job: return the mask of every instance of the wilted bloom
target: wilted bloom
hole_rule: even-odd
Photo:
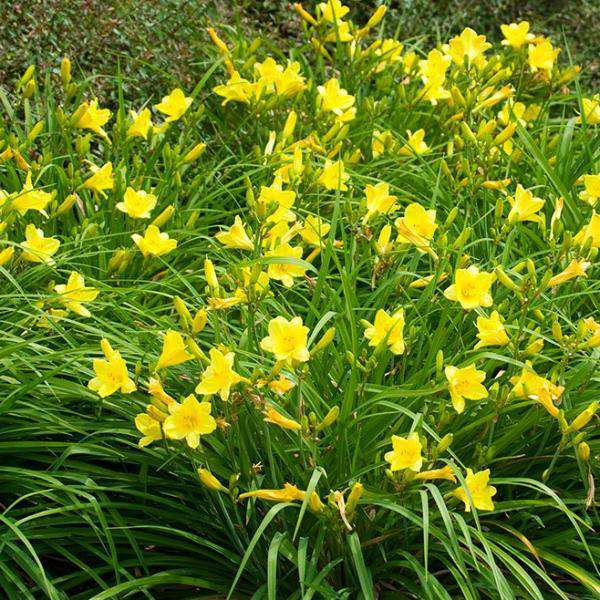
[[[135,425],[137,429],[143,436],[137,444],[141,447],[145,447],[155,441],[160,441],[162,438],[162,433],[160,421],[154,419],[153,417],[146,413],[141,413],[135,416]]]
[[[20,244],[23,251],[22,255],[23,259],[31,262],[40,263],[54,264],[52,257],[58,250],[60,243],[58,239],[51,237],[45,237],[43,231],[37,228],[32,224],[28,224],[25,230],[25,241]]]
[[[410,243],[421,249],[429,246],[431,241],[438,226],[435,222],[436,215],[436,211],[432,209],[426,209],[418,203],[412,203],[404,210],[404,216],[399,218],[394,222],[399,235],[398,240],[399,243]]]
[[[240,216],[236,215],[234,219],[234,223],[228,230],[219,232],[214,236],[218,241],[227,247],[252,251],[254,248],[254,244],[246,232]]]
[[[268,387],[280,396],[284,394],[290,390],[295,386],[294,382],[293,382],[286,377],[280,374],[279,378],[269,382]]]
[[[106,133],[102,128],[108,121],[111,117],[112,112],[108,109],[99,109],[97,99],[93,99],[90,103],[86,102],[82,103],[74,115],[74,120],[73,125],[78,128],[87,129],[106,137]]]
[[[226,105],[230,101],[249,103],[254,93],[255,86],[246,79],[242,78],[238,72],[234,71],[226,84],[218,85],[212,89],[218,95],[224,98],[222,105]]]
[[[184,340],[180,333],[172,330],[168,330],[165,335],[163,341],[163,346],[162,351],[155,369],[157,370],[185,362],[194,358],[194,356],[187,351]]]
[[[329,190],[336,190],[345,191],[349,188],[345,184],[350,178],[349,174],[345,171],[343,160],[340,160],[333,162],[327,159],[318,179],[319,183]]]
[[[282,315],[270,320],[268,327],[268,336],[262,339],[260,345],[263,350],[273,353],[277,361],[284,361],[290,365],[294,362],[305,362],[309,360],[310,356],[307,346],[307,342],[309,330],[308,327],[304,326],[301,317],[295,317],[288,321]]]
[[[113,168],[111,162],[108,162],[100,168],[92,167],[93,175],[86,180],[83,185],[87,188],[104,195],[104,190],[111,190],[114,185]]]
[[[492,305],[493,299],[490,293],[490,289],[495,277],[493,273],[483,271],[479,271],[477,267],[472,265],[466,269],[457,269],[455,273],[455,283],[447,288],[444,293],[445,297],[453,301],[458,301],[464,309],[469,310],[480,306],[487,307]]]
[[[177,245],[177,240],[171,239],[167,233],[161,233],[158,227],[154,225],[149,225],[146,230],[143,237],[138,234],[132,234],[131,237],[142,253],[144,257],[155,257],[162,256],[172,251]]]
[[[586,271],[591,266],[590,262],[579,259],[573,259],[565,269],[560,273],[554,276],[549,281],[547,285],[551,287],[559,285],[577,277],[586,277]]]
[[[461,65],[465,62],[469,65],[474,65],[481,68],[486,62],[484,54],[492,45],[486,41],[486,37],[482,35],[478,35],[473,29],[467,27],[462,31],[460,35],[453,38],[448,43],[447,52],[456,64]]]
[[[466,512],[471,512],[471,502],[476,509],[481,510],[494,510],[494,505],[492,498],[497,492],[496,488],[489,485],[490,470],[488,469],[475,473],[469,468],[467,468],[467,474],[465,480],[471,500],[470,500],[465,489],[461,486],[454,490],[453,495],[464,503]]]
[[[125,213],[132,218],[149,218],[157,202],[156,196],[143,190],[136,191],[131,187],[127,187],[126,192],[125,190],[123,201],[116,204],[117,209]]]
[[[591,206],[594,207],[600,198],[600,174],[586,174],[583,178],[585,189],[579,193],[579,198],[587,203]]]
[[[392,434],[392,444],[393,450],[386,453],[384,457],[386,461],[390,463],[390,470],[393,472],[405,469],[409,469],[417,473],[421,469],[423,461],[421,454],[422,446],[417,433],[412,431],[406,438]]]
[[[552,70],[556,58],[560,52],[560,49],[554,49],[551,43],[548,38],[536,45],[530,44],[528,50],[528,62],[532,72],[544,71],[548,77]]]
[[[163,97],[161,102],[155,105],[154,108],[166,115],[167,115],[166,122],[172,122],[176,121],[182,117],[188,109],[193,100],[191,97],[186,97],[183,91],[179,88],[175,88],[168,96]]]
[[[83,305],[95,300],[99,293],[97,289],[85,286],[84,278],[80,273],[73,271],[70,275],[67,284],[57,284],[54,288],[55,292],[60,295],[59,300],[70,310],[83,317],[87,317],[91,316],[90,311]]]
[[[121,357],[120,352],[113,349],[108,341],[104,337],[101,341],[101,347],[106,359],[93,359],[93,368],[96,376],[88,382],[88,386],[91,390],[96,391],[101,398],[109,396],[119,390],[125,394],[135,391],[136,387],[133,381],[129,378],[125,361]]]
[[[527,221],[542,222],[542,217],[536,213],[543,207],[545,200],[533,196],[532,192],[526,189],[519,183],[516,189],[515,196],[508,196],[507,199],[511,205],[511,209],[508,216],[509,223],[521,221]]]
[[[366,201],[367,214],[363,217],[363,223],[367,223],[372,216],[379,214],[387,214],[398,209],[397,201],[397,196],[389,194],[389,184],[381,182],[374,185],[368,184],[364,190]]]
[[[448,386],[453,406],[457,413],[463,413],[465,406],[465,399],[472,400],[481,400],[488,397],[488,391],[482,383],[485,379],[486,375],[484,371],[476,370],[475,363],[466,367],[462,368],[451,366],[445,366],[445,375],[448,382]]]
[[[369,347],[377,347],[381,342],[385,341],[385,343],[393,354],[398,355],[403,353],[405,349],[405,345],[403,333],[405,323],[404,310],[401,308],[390,316],[385,310],[380,309],[376,312],[374,324],[368,326],[364,333],[365,338],[369,340]]]
[[[277,425],[282,428],[292,430],[299,430],[303,427],[298,422],[292,419],[286,417],[280,413],[270,404],[268,404],[264,420],[267,422]]]
[[[299,246],[292,247],[289,243],[282,243],[265,253],[265,258],[273,259],[273,262],[269,262],[267,270],[269,278],[280,281],[286,287],[291,287],[294,282],[294,278],[304,276],[307,267],[292,263],[289,259],[301,260],[302,256],[302,248]],[[286,259],[279,262],[275,259]]]
[[[535,38],[534,34],[529,33],[530,25],[526,20],[519,23],[512,23],[508,25],[504,24],[500,26],[503,35],[505,39],[500,42],[504,45],[509,45],[514,48],[517,49],[521,47],[525,44],[533,41]]]
[[[12,197],[11,205],[22,216],[26,214],[28,210],[36,210],[43,213],[45,208],[54,198],[55,192],[50,193],[34,188],[32,184],[31,170],[27,174],[25,183],[21,191],[16,195]]]
[[[171,404],[169,408],[170,415],[165,420],[163,424],[163,430],[167,438],[178,440],[185,438],[187,443],[190,448],[194,449],[198,447],[200,436],[212,433],[216,428],[216,421],[211,415],[211,403],[205,401],[199,403],[193,394],[189,394],[181,404],[177,403]]]
[[[152,128],[151,115],[150,109],[146,108],[139,112],[131,111],[130,113],[132,121],[127,130],[126,134],[128,138],[139,137],[146,139],[151,128]]]
[[[234,352],[223,352],[216,348],[212,348],[209,353],[210,357],[210,363],[202,375],[201,379],[195,390],[197,394],[206,395],[219,394],[222,400],[228,400],[231,387],[244,379],[237,373],[233,369],[235,357]]]
[[[415,479],[428,481],[429,480],[448,480],[456,483],[456,477],[455,477],[453,468],[449,465],[447,465],[441,468],[429,470],[420,472],[415,475]]]
[[[318,86],[317,90],[319,95],[321,109],[325,112],[332,112],[337,115],[340,116],[352,106],[354,105],[355,100],[354,96],[350,95],[345,89],[341,88],[339,82],[336,78],[332,78],[323,85]]]
[[[399,149],[399,153],[406,156],[420,155],[429,151],[429,148],[427,144],[424,140],[425,133],[425,129],[419,129],[413,133],[409,130],[407,130],[407,143]]]
[[[475,347],[476,349],[487,346],[503,346],[509,343],[510,341],[500,317],[498,311],[493,311],[489,317],[477,317],[477,327],[478,331],[477,336],[480,340]]]
[[[265,500],[276,502],[287,502],[297,500],[302,501],[305,496],[305,492],[299,489],[294,485],[286,483],[283,489],[261,489],[243,493],[238,496],[239,500],[243,500],[248,498],[255,497]]]

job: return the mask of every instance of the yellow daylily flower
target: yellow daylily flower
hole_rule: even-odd
[[[212,348],[209,352],[210,360],[210,364],[203,373],[200,381],[196,387],[195,392],[202,395],[210,395],[218,393],[222,400],[226,401],[229,397],[231,387],[244,379],[237,373],[233,369],[235,357],[234,352],[223,352],[216,348]]]
[[[254,249],[254,244],[246,232],[240,216],[236,215],[234,219],[234,224],[227,230],[216,233],[215,238],[226,247],[251,251]]]
[[[322,238],[328,234],[331,228],[331,225],[319,217],[311,214],[309,214],[306,218],[302,227],[298,232],[304,242],[309,245],[319,247],[322,245]]]
[[[150,218],[151,212],[155,207],[157,202],[157,197],[153,194],[142,190],[136,191],[131,187],[127,187],[124,196],[123,201],[116,204],[116,208],[120,211],[125,213],[132,218]]]
[[[428,481],[429,480],[448,480],[455,483],[456,479],[453,468],[449,464],[441,468],[429,470],[420,472],[415,475],[415,479]]]
[[[333,190],[346,191],[348,188],[346,184],[350,177],[349,173],[346,173],[343,161],[340,160],[333,162],[326,158],[325,164],[322,169],[317,182],[329,190]]]
[[[520,375],[511,377],[510,381],[513,386],[511,393],[514,397],[523,399],[527,398],[535,400],[539,403],[555,418],[558,414],[558,410],[554,403],[560,398],[564,390],[564,386],[557,386],[547,379],[537,375],[529,363],[526,363],[526,365],[522,370]]]
[[[289,320],[279,316],[269,321],[268,330],[269,335],[261,340],[260,345],[263,350],[273,353],[277,361],[285,361],[289,366],[296,362],[305,362],[309,360],[310,354],[307,348],[307,342],[309,330],[308,327],[304,326],[301,317],[295,317]]]
[[[8,264],[13,257],[15,251],[14,246],[10,246],[0,251],[0,266],[4,266],[4,265]]]
[[[390,463],[390,470],[393,472],[405,469],[409,469],[415,472],[420,471],[423,461],[421,453],[422,447],[418,434],[412,431],[406,438],[394,434],[391,439],[393,450],[388,452],[384,455],[384,459]]]
[[[211,415],[211,403],[205,401],[199,402],[193,394],[189,394],[181,404],[176,403],[169,406],[169,415],[165,420],[163,424],[163,430],[167,438],[178,440],[185,439],[189,447],[193,449],[197,448],[199,444],[200,436],[212,433],[216,428],[216,421]]]
[[[27,174],[25,183],[22,189],[17,195],[12,198],[11,204],[14,209],[18,211],[21,216],[25,215],[28,210],[36,210],[43,213],[48,204],[52,201],[55,195],[54,191],[50,193],[34,188],[32,184],[32,179],[31,170]]]
[[[107,397],[118,391],[124,394],[130,393],[136,390],[135,383],[129,378],[125,361],[122,359],[119,351],[113,349],[108,341],[104,337],[101,341],[101,346],[105,359],[93,359],[93,369],[96,376],[88,382],[88,388],[98,393],[101,398]]]
[[[467,27],[459,35],[452,38],[444,49],[456,64],[461,65],[466,62],[469,65],[474,65],[478,67],[484,66],[486,62],[484,53],[493,46],[486,41],[485,35],[479,35],[472,29]]]
[[[74,120],[73,125],[78,128],[84,129],[88,129],[96,133],[105,137],[107,136],[106,132],[101,128],[110,120],[112,114],[109,109],[100,109],[96,98],[89,103],[84,101],[79,107],[74,115]]]
[[[27,261],[38,263],[45,263],[51,265],[55,263],[52,257],[58,250],[60,243],[58,239],[51,237],[45,237],[42,229],[38,229],[32,224],[27,224],[25,231],[25,241],[20,244],[23,251],[22,258]]]
[[[399,154],[406,156],[412,156],[424,154],[429,151],[429,147],[424,140],[425,134],[425,129],[420,129],[414,132],[407,130],[407,143],[398,150]]]
[[[282,190],[282,179],[276,176],[271,186],[261,186],[260,193],[258,199],[258,204],[262,206],[265,211],[275,204],[277,207],[267,218],[268,222],[278,223],[282,221],[289,222],[295,221],[296,215],[291,209],[295,201],[296,194],[293,190]]]
[[[300,64],[296,61],[294,61],[289,63],[281,74],[281,75],[275,82],[275,90],[278,95],[286,97],[291,97],[296,95],[306,88],[305,78],[300,72]]]
[[[162,434],[161,423],[148,414],[146,413],[137,414],[134,422],[137,429],[143,436],[137,444],[141,447],[145,447],[155,441],[160,441],[162,438]]]
[[[183,363],[194,358],[194,356],[188,352],[182,335],[178,332],[172,330],[168,330],[165,335],[163,341],[163,347],[155,369],[158,370]]]
[[[448,382],[448,386],[453,406],[457,413],[463,413],[465,406],[465,399],[472,400],[482,400],[488,397],[488,391],[482,383],[485,379],[486,375],[484,371],[476,370],[475,363],[466,367],[460,368],[450,365],[445,367],[445,375]]]
[[[496,488],[489,485],[490,470],[488,469],[475,473],[469,468],[467,468],[467,473],[465,480],[471,499],[470,501],[466,491],[462,486],[453,491],[453,495],[464,503],[466,512],[471,512],[471,502],[477,510],[494,510],[494,504],[492,498],[497,492]]]
[[[600,94],[596,94],[593,98],[582,98],[581,102],[582,104],[582,113],[584,117],[587,124],[592,125],[596,125],[600,124]],[[583,119],[580,117],[578,120],[580,123]]]
[[[290,390],[295,386],[295,383],[290,380],[286,377],[280,374],[279,378],[269,382],[268,387],[277,394],[281,396]]]
[[[395,140],[391,131],[389,130],[384,131],[374,130],[372,134],[371,149],[373,158],[377,158],[383,154],[393,146]]]
[[[131,237],[142,253],[144,257],[157,257],[165,255],[177,247],[177,240],[171,239],[166,232],[161,233],[158,227],[154,225],[149,225],[146,230],[143,237],[138,234],[132,234]]]
[[[554,49],[551,43],[547,38],[538,44],[530,44],[528,48],[528,62],[532,72],[543,71],[549,77],[554,65],[555,60],[560,52],[560,49]]]
[[[579,193],[579,198],[593,207],[594,207],[600,198],[600,173],[598,174],[586,174],[583,178],[585,189]]]
[[[527,43],[532,42],[535,38],[534,34],[529,33],[530,25],[528,21],[522,21],[519,23],[504,24],[500,26],[504,38],[501,43],[503,45],[508,45],[517,50]]]
[[[151,113],[148,108],[145,108],[138,113],[134,111],[130,111],[131,121],[126,133],[127,138],[139,137],[146,140],[150,131],[152,128]]]
[[[183,91],[179,88],[175,88],[168,96],[163,97],[161,102],[155,105],[154,108],[163,114],[167,115],[166,122],[173,122],[179,120],[186,112],[190,106],[193,100],[191,97],[186,97]]]
[[[444,294],[446,298],[452,301],[458,301],[464,309],[468,310],[479,307],[488,307],[492,305],[493,299],[490,293],[490,289],[495,279],[494,274],[489,272],[481,271],[475,266],[472,265],[466,269],[457,269],[455,273],[455,282],[445,290]]]
[[[502,346],[507,345],[510,341],[500,317],[498,311],[493,311],[489,317],[478,317],[476,323],[478,331],[477,336],[480,341],[476,344],[475,349],[487,346]]]
[[[320,12],[322,19],[330,23],[336,23],[344,17],[349,12],[350,8],[342,4],[341,0],[326,0],[326,2],[322,2],[318,4],[318,9]]]
[[[399,218],[394,222],[399,235],[398,240],[399,243],[409,243],[414,245],[421,250],[430,246],[430,243],[438,226],[435,222],[436,215],[436,211],[432,209],[425,209],[420,203],[412,203],[404,210],[404,216]]]
[[[267,272],[270,279],[278,280],[286,287],[292,287],[295,277],[303,277],[306,271],[305,267],[288,262],[273,262],[268,264]],[[293,247],[288,243],[282,243],[265,253],[265,257],[276,259],[302,259],[302,248],[299,246]]]
[[[340,116],[354,105],[355,101],[355,97],[348,93],[345,89],[341,88],[338,79],[332,78],[323,85],[319,85],[317,89],[319,97],[320,107],[323,112],[332,112],[336,115]]]
[[[433,49],[428,54],[426,60],[420,60],[418,64],[419,66],[419,73],[425,87],[423,97],[431,102],[432,105],[436,105],[439,100],[450,98],[450,92],[443,87],[446,79],[446,72],[452,60],[450,56],[444,54],[437,49]]]
[[[587,318],[583,319],[584,329],[590,336],[585,343],[585,347],[590,348],[595,348],[600,347],[600,323],[596,322],[592,316]]]
[[[363,223],[366,224],[370,218],[378,214],[383,214],[385,215],[398,209],[397,196],[389,194],[389,184],[384,182],[380,182],[374,185],[368,184],[364,190],[367,212],[363,219]]]
[[[401,308],[390,316],[384,309],[379,309],[376,313],[373,326],[370,323],[364,333],[365,338],[369,340],[369,347],[376,347],[384,341],[394,355],[401,355],[405,349],[405,344],[403,334],[405,323],[404,310]]]
[[[301,430],[302,428],[301,424],[294,420],[286,417],[277,411],[270,403],[267,407],[266,412],[264,419],[266,422],[271,423],[277,425],[282,428],[292,430]]]
[[[507,198],[511,206],[508,216],[509,223],[527,221],[542,222],[542,217],[537,214],[544,204],[545,200],[533,196],[532,192],[526,189],[519,183],[516,189],[515,196],[508,196]]]
[[[577,277],[587,277],[586,273],[587,269],[591,266],[590,262],[580,259],[573,259],[563,271],[551,278],[548,282],[548,286],[551,287],[559,285]]]
[[[167,393],[164,389],[161,381],[159,377],[150,377],[148,384],[148,392],[152,397],[155,400],[166,407],[171,404],[175,402],[175,399]]]
[[[238,72],[234,71],[231,75],[229,80],[224,84],[217,85],[213,88],[213,92],[224,98],[221,105],[226,105],[229,101],[240,102],[248,104],[254,95],[255,89],[255,85],[250,82],[246,79],[242,78]]]
[[[83,186],[104,196],[104,190],[110,190],[114,187],[113,167],[111,162],[108,162],[100,168],[92,167],[93,174],[84,182]]]
[[[243,493],[239,495],[238,499],[241,500],[254,497],[269,501],[278,502],[302,501],[305,496],[305,492],[299,489],[294,485],[287,483],[285,483],[283,489],[261,489]]]
[[[54,288],[55,292],[60,295],[59,300],[65,305],[67,309],[83,317],[87,317],[92,316],[90,312],[84,305],[84,303],[94,302],[100,291],[92,287],[86,287],[84,278],[80,273],[73,271],[70,275],[67,284],[57,284]]]

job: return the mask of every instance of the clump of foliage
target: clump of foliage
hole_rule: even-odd
[[[597,470],[600,333],[598,318],[600,96],[581,94],[580,68],[566,61],[554,41],[524,23],[501,24],[502,43],[494,45],[470,28],[432,48],[383,36],[384,6],[358,25],[340,0],[328,0],[309,10],[296,4],[300,42],[284,53],[235,29],[209,30],[211,60],[195,85],[166,90],[160,103],[130,96],[118,73],[111,109],[95,98],[92,77],[78,82],[66,57],[56,69],[60,86],[31,66],[10,91],[0,90],[4,118],[0,136],[0,261],[3,343],[0,348],[2,537],[0,585],[9,597],[87,598],[196,596],[319,598],[591,597],[599,592],[595,479]]]

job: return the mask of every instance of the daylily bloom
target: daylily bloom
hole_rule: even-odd
[[[112,114],[109,109],[102,109],[98,108],[98,102],[96,98],[89,103],[87,102],[83,102],[74,114],[75,121],[74,119],[73,125],[78,128],[84,129],[88,129],[105,137],[107,137],[106,133],[102,128],[109,120]]]
[[[584,328],[590,336],[586,342],[585,347],[589,348],[593,348],[600,347],[600,323],[596,322],[593,317],[588,317],[583,320]]]
[[[160,378],[156,377],[150,377],[148,384],[148,392],[152,397],[152,398],[160,403],[166,407],[171,404],[175,402],[175,399],[167,393],[164,389]]]
[[[70,310],[83,317],[87,317],[91,316],[90,311],[83,305],[95,300],[99,293],[97,289],[85,286],[84,278],[80,273],[73,271],[70,275],[67,284],[57,284],[54,288],[55,292],[60,295],[59,300]]]
[[[294,278],[305,276],[306,267],[285,261],[279,262],[272,262],[268,264],[267,272],[270,279],[278,280],[286,287],[291,287],[294,282]],[[277,259],[302,259],[302,248],[299,246],[293,247],[288,243],[282,243],[264,254],[266,258]]]
[[[234,219],[234,223],[228,230],[219,232],[215,234],[215,238],[226,247],[252,251],[254,248],[254,244],[246,232],[242,221],[239,215],[236,215]]]
[[[255,85],[250,82],[246,79],[242,78],[238,72],[234,71],[226,84],[221,84],[214,87],[213,90],[216,94],[224,98],[222,105],[226,105],[230,101],[249,103],[253,95],[254,95]]]
[[[318,182],[328,190],[335,190],[346,191],[348,188],[345,183],[350,179],[350,175],[346,173],[343,161],[340,160],[333,162],[326,158],[325,164],[322,169],[319,177]]]
[[[374,185],[368,184],[364,190],[365,195],[367,212],[363,219],[363,223],[367,223],[370,218],[378,214],[387,214],[398,209],[397,201],[397,196],[389,194],[389,184],[384,182],[380,182]]]
[[[504,24],[500,26],[503,35],[505,39],[500,42],[504,45],[509,45],[516,49],[520,48],[525,44],[533,41],[535,38],[534,34],[529,33],[530,25],[528,21],[522,21],[519,23],[512,23],[508,25]]]
[[[14,246],[10,246],[0,251],[0,266],[3,266],[7,264],[13,258],[14,254],[15,251]]]
[[[579,193],[579,198],[587,203],[591,206],[594,207],[600,198],[600,174],[586,174],[583,178],[585,189]]]
[[[588,239],[591,239],[591,247],[596,248],[600,248],[600,214],[594,212],[588,224],[582,228],[574,238],[575,242],[581,245],[584,245]]]
[[[286,320],[282,315],[270,320],[268,327],[268,336],[262,339],[260,345],[263,350],[273,353],[277,361],[284,361],[291,366],[295,362],[305,362],[309,360],[310,354],[307,348],[307,342],[309,330],[308,327],[304,326],[301,317],[295,317],[290,320]]]
[[[116,204],[117,209],[125,213],[132,218],[148,218],[151,216],[151,212],[156,205],[157,199],[155,195],[142,190],[137,191],[128,186],[125,192],[123,201]]]
[[[125,361],[121,357],[120,352],[113,349],[108,341],[104,337],[101,341],[101,347],[106,359],[93,359],[93,368],[96,376],[88,382],[88,386],[91,390],[96,391],[101,398],[107,397],[120,390],[121,393],[126,394],[130,393],[136,390],[135,383],[129,378]]]
[[[51,237],[45,237],[42,229],[38,229],[32,224],[28,224],[25,230],[25,241],[20,244],[23,251],[22,258],[30,262],[51,264],[54,264],[52,257],[58,250],[60,243],[58,239]]]
[[[405,469],[409,469],[415,472],[420,471],[423,461],[421,453],[422,447],[418,434],[412,431],[406,438],[394,434],[391,439],[393,450],[386,453],[384,457],[386,461],[390,463],[390,470],[393,472]]]
[[[429,147],[424,140],[425,134],[425,129],[420,129],[414,132],[407,130],[407,143],[398,150],[399,154],[409,156],[421,155],[429,151]]]
[[[457,413],[463,413],[465,406],[465,399],[472,400],[481,400],[488,397],[488,391],[482,383],[485,379],[486,375],[484,371],[476,370],[475,363],[463,368],[458,368],[454,366],[445,366],[445,375],[448,382],[448,386],[453,406]]]
[[[145,447],[155,441],[160,441],[162,437],[161,423],[148,414],[146,413],[141,413],[135,416],[135,425],[138,430],[143,436],[137,444],[141,447]]]
[[[394,137],[390,130],[387,130],[382,132],[378,130],[374,130],[372,135],[371,148],[373,158],[377,158],[383,154],[383,153],[391,148],[394,142]]]
[[[411,243],[421,250],[430,246],[430,243],[438,226],[435,222],[436,215],[436,211],[432,209],[426,209],[418,203],[412,203],[404,210],[404,216],[396,219],[395,224],[399,235],[398,240],[399,243]]]
[[[285,483],[283,489],[261,489],[243,493],[239,495],[238,499],[243,500],[249,498],[256,497],[265,500],[276,502],[286,502],[298,500],[301,501],[305,498],[305,492],[299,489],[294,485],[287,483]]]
[[[114,185],[114,181],[112,163],[108,162],[100,168],[92,167],[93,175],[88,178],[84,183],[84,187],[92,190],[104,196],[104,190],[111,190]]]
[[[277,223],[281,221],[290,222],[295,221],[296,215],[291,209],[295,201],[296,194],[293,190],[282,190],[282,181],[280,177],[276,176],[271,186],[261,186],[258,203],[266,209],[275,203],[277,206],[275,210],[269,214],[266,221]]]
[[[581,102],[582,104],[582,113],[585,120],[587,124],[592,125],[596,125],[600,124],[600,95],[596,94],[593,98],[582,98]],[[579,117],[578,121],[581,122],[583,118]]]
[[[470,501],[466,491],[462,486],[454,490],[453,495],[464,503],[466,512],[471,512],[471,500],[474,507],[479,510],[494,510],[494,505],[492,498],[497,492],[496,488],[489,485],[490,470],[488,469],[475,473],[469,468],[467,468],[467,473],[465,480],[471,499]]]
[[[343,114],[347,110],[354,105],[355,100],[354,96],[350,95],[345,89],[341,88],[339,82],[336,78],[332,78],[323,85],[318,86],[317,89],[319,96],[321,110],[325,112],[332,112],[339,116]]]
[[[318,4],[318,8],[321,14],[322,19],[331,23],[335,23],[342,19],[351,10],[339,0],[327,0]]]
[[[556,417],[559,411],[554,404],[561,396],[564,390],[564,386],[557,386],[547,379],[536,374],[529,362],[522,370],[520,375],[511,377],[510,382],[513,386],[511,393],[514,397],[523,399],[528,398],[535,400],[541,404],[552,416]]]
[[[171,239],[166,232],[161,233],[158,227],[154,225],[149,225],[146,230],[143,237],[138,234],[132,234],[131,237],[135,244],[138,246],[144,257],[155,257],[162,256],[172,251],[177,245],[177,240]]]
[[[577,277],[586,277],[586,271],[591,266],[590,262],[579,259],[573,259],[563,271],[551,278],[548,282],[548,286],[551,287],[559,285]]]
[[[34,188],[32,184],[31,170],[27,174],[25,183],[21,191],[12,198],[11,204],[14,209],[18,211],[21,216],[25,215],[28,210],[36,210],[43,213],[47,205],[51,202],[55,195],[54,191],[50,193]]]
[[[163,346],[162,351],[156,366],[156,370],[183,363],[194,358],[194,356],[187,351],[184,340],[180,333],[172,330],[168,330],[165,335],[163,341]]]
[[[296,95],[305,89],[306,85],[304,76],[300,74],[300,64],[296,61],[294,61],[289,63],[281,74],[281,75],[275,82],[275,89],[277,94],[282,96],[289,97]]]
[[[405,323],[404,310],[401,308],[391,316],[383,309],[379,309],[376,314],[374,324],[369,326],[364,333],[365,338],[369,340],[369,347],[377,347],[381,342],[385,341],[385,343],[393,354],[398,355],[402,354],[405,349],[405,345],[403,333]]]
[[[179,120],[187,111],[193,100],[191,97],[186,97],[183,91],[179,88],[175,88],[168,96],[163,97],[161,102],[155,105],[153,107],[162,113],[167,115],[166,122],[173,122]]]
[[[462,31],[460,35],[452,38],[444,49],[456,64],[461,65],[465,62],[469,65],[474,65],[478,67],[484,66],[486,61],[484,54],[492,45],[486,41],[485,35],[479,35],[472,29],[468,27]]]
[[[231,387],[244,379],[233,369],[235,357],[234,352],[223,352],[216,348],[212,348],[209,352],[210,360],[210,364],[203,373],[200,381],[195,390],[197,394],[206,395],[219,394],[222,400],[226,401],[229,397]]]
[[[476,322],[478,331],[477,336],[480,341],[476,344],[475,349],[487,346],[503,346],[509,343],[510,341],[500,317],[498,311],[493,311],[489,317],[478,317]]]
[[[151,116],[150,109],[146,108],[140,112],[130,111],[132,121],[127,130],[127,138],[140,137],[146,140],[152,127]]]
[[[487,307],[492,305],[493,299],[490,293],[491,286],[495,279],[494,274],[489,272],[481,271],[475,266],[472,265],[466,269],[457,269],[455,273],[455,282],[445,290],[444,294],[447,299],[454,301],[458,301],[464,309],[469,310],[480,306]]]
[[[277,425],[282,428],[292,430],[299,430],[302,428],[301,424],[294,420],[286,417],[277,411],[273,406],[269,404],[267,408],[264,420],[267,422]]]
[[[532,72],[544,71],[549,78],[556,58],[560,52],[560,49],[554,49],[551,43],[548,39],[546,39],[537,45],[530,44],[528,48],[528,62]]]
[[[515,197],[510,196],[506,197],[511,205],[511,209],[508,216],[509,223],[514,223],[520,221],[527,221],[542,222],[542,217],[538,213],[546,201],[533,196],[532,192],[526,189],[519,183],[516,189]]]
[[[444,54],[436,49],[434,49],[429,52],[426,60],[419,60],[419,73],[425,86],[424,99],[429,100],[432,105],[436,105],[439,100],[450,98],[450,92],[443,87],[446,77],[446,72],[452,60],[450,56]]]
[[[178,440],[185,438],[189,447],[193,449],[197,448],[199,444],[200,436],[212,433],[216,428],[216,421],[211,415],[211,403],[205,401],[199,403],[193,394],[189,394],[181,404],[176,403],[169,406],[170,415],[165,420],[163,424],[163,430],[167,438]]]
[[[319,217],[311,214],[306,217],[302,228],[298,232],[304,242],[309,245],[319,247],[322,245],[322,238],[328,234],[332,226]]]

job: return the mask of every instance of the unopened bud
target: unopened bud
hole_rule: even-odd
[[[228,491],[226,487],[220,483],[220,481],[206,469],[202,468],[198,468],[197,470],[201,483],[206,487],[211,490],[221,492],[226,492]]]
[[[337,419],[339,415],[340,411],[339,406],[333,406],[328,412],[321,422],[315,428],[316,431],[320,431],[329,426],[333,424]]]

